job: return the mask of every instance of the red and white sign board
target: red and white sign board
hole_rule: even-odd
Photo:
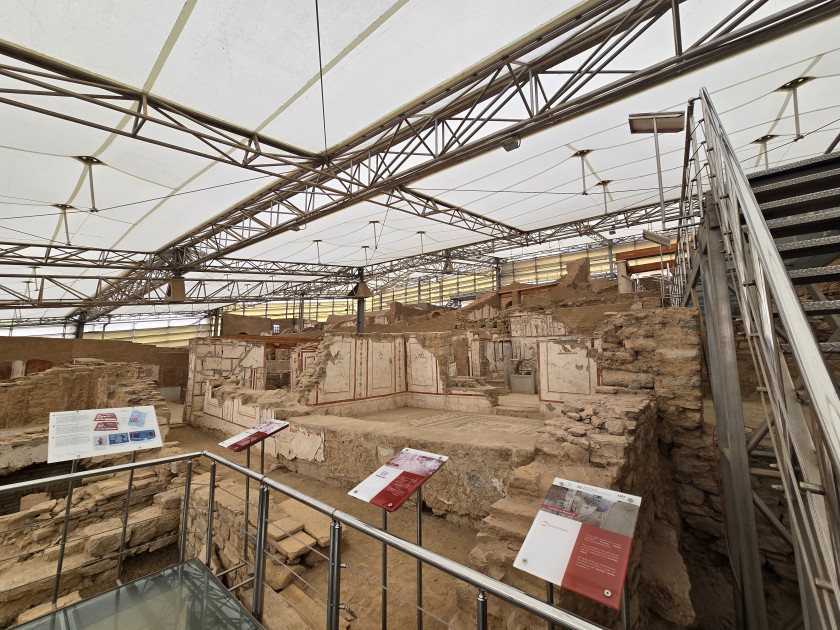
[[[619,609],[641,497],[556,478],[551,487],[514,563],[514,567],[583,595],[615,609]]]
[[[407,498],[429,478],[447,461],[449,457],[409,448],[405,448],[347,494],[392,512],[398,509]]]
[[[289,422],[274,420],[267,420],[256,426],[219,443],[220,446],[227,448],[235,452],[238,452],[251,446],[284,429],[289,426]]]

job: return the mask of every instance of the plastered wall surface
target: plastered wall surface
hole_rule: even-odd
[[[291,361],[293,389],[303,392],[301,401],[324,412],[339,415],[355,415],[407,406],[434,409],[467,410],[478,412],[489,412],[493,405],[484,388],[467,388],[450,386],[448,377],[467,372],[468,341],[465,334],[428,333],[424,334],[381,334],[361,335],[337,333],[326,337],[318,348],[306,347],[295,350]]]
[[[210,381],[217,379],[225,379],[240,386],[255,389],[264,389],[266,380],[266,348],[264,342],[249,340],[236,340],[216,338],[196,338],[190,341],[189,358],[189,375],[185,400],[184,419],[189,421],[196,412],[201,412],[204,406],[204,397],[208,390]]]
[[[593,394],[600,383],[600,377],[597,362],[589,356],[590,351],[600,349],[600,339],[593,337],[578,338],[574,337],[557,337],[559,338],[537,340],[537,361],[539,368],[539,401],[544,402],[562,402],[571,394]]]

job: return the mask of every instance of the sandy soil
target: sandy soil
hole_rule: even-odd
[[[342,561],[350,566],[342,572],[341,599],[359,618],[359,628],[379,628],[381,616],[381,591],[377,585],[381,572],[381,544],[345,526],[342,536]],[[388,585],[393,591],[388,600],[388,619],[390,628],[416,627],[416,609],[403,600],[413,603],[416,597],[416,561],[393,550],[388,551]],[[271,478],[328,503],[377,527],[381,526],[381,510],[348,496],[348,488],[334,486],[280,470],[269,472]],[[466,565],[468,555],[475,542],[475,532],[449,522],[428,512],[423,513],[423,547]],[[424,590],[424,608],[432,614],[424,614],[424,628],[431,629],[448,627],[431,615],[448,622],[456,613],[454,592],[456,580],[426,565],[423,572]],[[234,453],[218,446],[219,437],[188,426],[172,428],[167,440],[178,441],[184,449],[213,451],[239,464],[245,465],[245,453]],[[402,509],[388,516],[388,531],[412,542],[416,540],[416,510],[413,505],[405,505]],[[327,562],[323,561],[304,575],[313,587],[298,583],[316,601],[323,602],[316,590],[326,594],[327,576]],[[258,457],[253,457],[252,468],[259,468]],[[232,477],[233,473],[225,470],[224,477]]]

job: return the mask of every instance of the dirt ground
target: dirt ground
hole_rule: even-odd
[[[381,613],[381,591],[378,586],[381,573],[381,544],[345,526],[342,533],[342,562],[349,566],[342,572],[341,599],[360,620],[352,627],[367,628],[380,627]],[[388,623],[391,628],[416,627],[416,560],[389,548],[388,557],[388,586],[392,591],[388,598]],[[337,487],[281,470],[274,470],[268,473],[271,478],[347,512],[376,527],[381,527],[381,510],[347,495],[350,488]],[[449,522],[426,511],[423,515],[423,547],[463,564],[467,563],[468,555],[475,543],[475,531]],[[430,612],[424,615],[424,629],[445,628],[455,614],[455,579],[431,567],[423,566],[424,609]],[[179,442],[183,449],[217,453],[238,464],[245,465],[245,453],[234,453],[217,445],[221,437],[187,426],[171,428],[167,440]],[[416,539],[416,509],[414,504],[407,504],[388,517],[388,531],[413,543]],[[326,594],[328,562],[322,561],[304,575],[311,587],[298,583],[315,601],[324,602],[317,592]],[[235,474],[219,466],[223,478],[236,478]],[[252,457],[252,468],[259,469],[259,457]],[[283,500],[279,494],[272,493],[272,500]],[[271,466],[267,459],[266,468]]]

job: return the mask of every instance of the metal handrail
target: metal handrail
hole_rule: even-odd
[[[117,465],[105,468],[100,468],[14,483],[0,486],[0,495],[16,491],[32,489],[49,484],[74,482],[88,478],[101,476],[105,474],[116,474],[146,467],[166,464],[200,457],[205,454],[201,451],[171,456]]]
[[[350,527],[412,557],[438,569],[486,593],[491,594],[510,603],[547,621],[572,630],[603,630],[602,626],[593,623],[550,605],[511,586],[487,576],[479,572],[373,526],[355,517],[266,476],[229,461],[211,452],[203,452],[208,458],[251,478],[300,502],[330,517],[334,521]]]
[[[837,627],[840,617],[840,512],[836,499],[836,480],[840,475],[840,401],[813,333],[756,198],[707,92],[704,88],[700,94],[703,111],[706,163],[711,194],[719,222],[720,236],[715,247],[724,246],[724,252],[730,261],[731,288],[738,301],[747,340],[772,411],[766,428],[751,436],[747,452],[768,433],[773,443],[790,518],[790,537],[793,542],[805,621],[808,627]],[[784,337],[792,351],[801,378],[809,395],[814,421],[808,422],[799,401],[778,336]],[[774,320],[774,311],[781,321],[781,327]]]
[[[735,190],[750,239],[751,246],[760,261],[765,281],[773,297],[798,366],[808,367],[800,372],[808,392],[835,471],[840,471],[840,400],[827,369],[812,369],[823,364],[823,357],[795,290],[746,176],[741,167],[707,91],[704,87],[700,93],[706,122],[714,131],[716,138],[715,148],[719,151],[718,159],[723,160],[729,184]]]
[[[258,552],[255,557],[254,576],[248,580],[255,582],[253,604],[259,612],[262,607],[262,591],[269,490],[275,490],[331,518],[329,562],[328,617],[330,627],[336,627],[340,605],[338,597],[340,585],[340,526],[345,525],[388,546],[441,571],[477,589],[478,628],[486,628],[487,595],[492,595],[557,627],[572,630],[606,630],[601,626],[586,620],[425,548],[368,524],[356,517],[258,472],[249,469],[208,451],[182,454],[26,481],[0,486],[0,495],[32,489],[48,484],[67,483],[73,484],[87,478],[132,471],[141,468],[187,461],[190,475],[193,460],[205,457],[211,461],[211,477],[209,501],[213,506],[217,463],[258,482],[260,496],[255,544]],[[180,560],[184,560],[190,486],[188,476],[185,491],[180,538]],[[208,534],[212,532],[213,510],[208,512]],[[68,492],[67,502],[69,509],[70,496]],[[62,547],[67,532],[61,539]],[[210,544],[205,548],[209,555]]]

